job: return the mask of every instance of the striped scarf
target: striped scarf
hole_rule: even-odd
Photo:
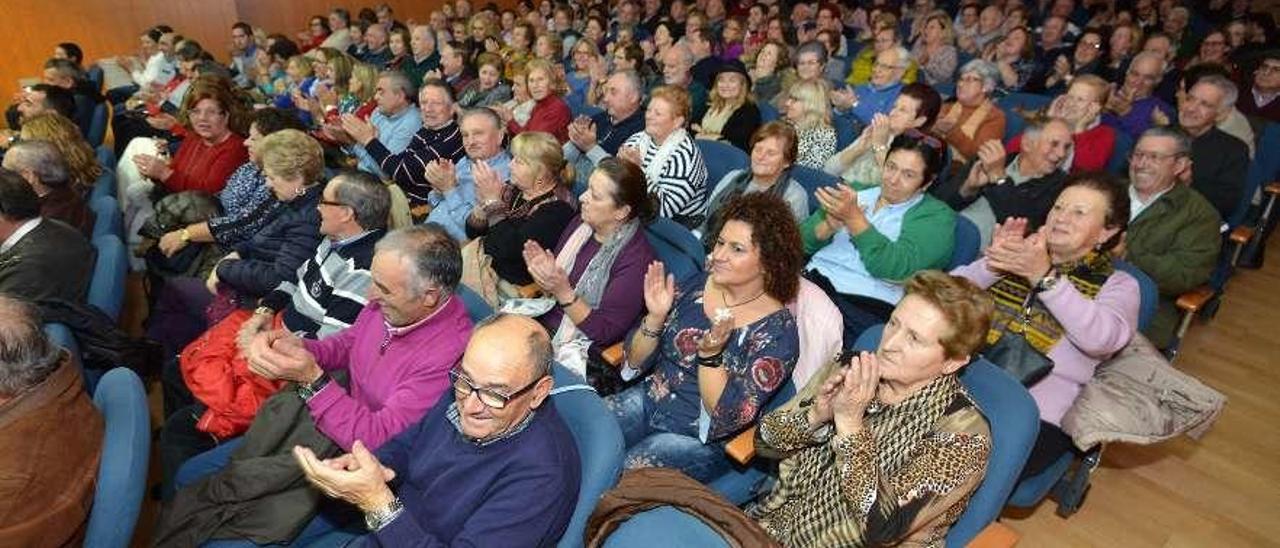
[[[1061,339],[1064,329],[1037,297],[1028,281],[1018,276],[1005,275],[989,288],[996,305],[992,325],[987,337],[988,346],[995,344],[1006,330],[1022,333],[1033,348],[1045,355]],[[1077,290],[1088,299],[1094,299],[1114,270],[1111,260],[1105,253],[1091,252],[1078,261],[1057,266],[1058,271],[1063,274]]]

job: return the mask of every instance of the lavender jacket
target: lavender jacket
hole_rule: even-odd
[[[347,369],[350,376],[349,390],[331,381],[306,403],[320,431],[348,452],[357,438],[373,450],[422,418],[449,386],[448,372],[461,358],[472,330],[472,323],[460,298],[454,296],[432,315],[413,326],[399,329],[390,336],[378,303],[372,302],[365,306],[351,327],[320,340],[304,340],[305,348],[314,355],[319,366],[326,371]]]
[[[1132,337],[1138,324],[1140,291],[1137,281],[1127,273],[1116,269],[1108,278],[1094,300],[1084,296],[1065,280],[1037,296],[1064,329],[1064,336],[1047,352],[1054,365],[1051,373],[1031,387],[1030,391],[1038,406],[1042,420],[1058,426],[1085,384],[1090,381],[1098,364],[1125,347]],[[968,265],[956,268],[951,274],[965,277],[984,289],[994,284],[1000,277],[986,268],[986,259],[982,258]]]

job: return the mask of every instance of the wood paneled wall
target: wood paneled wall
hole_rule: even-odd
[[[0,64],[0,96],[5,104],[16,90],[18,79],[40,76],[42,63],[50,57],[56,44],[65,41],[77,42],[84,50],[87,62],[120,54],[136,52],[139,34],[157,23],[167,23],[184,35],[195,39],[221,59],[225,60],[230,43],[230,25],[242,20],[271,32],[280,32],[291,36],[306,27],[309,16],[326,14],[334,7],[345,7],[355,14],[361,7],[378,5],[381,0],[5,0],[0,0],[0,11],[9,30],[4,57]],[[430,12],[446,0],[385,0],[394,10],[398,20],[425,21]],[[513,5],[516,0],[498,0],[498,5]]]

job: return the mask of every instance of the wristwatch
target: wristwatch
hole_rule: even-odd
[[[275,312],[272,308],[265,306],[260,306],[255,309],[254,314],[259,315],[274,316]]]
[[[190,231],[187,227],[183,227],[179,232],[179,236],[180,240],[184,243],[188,243],[191,239]]]
[[[309,401],[330,382],[331,378],[327,373],[323,373],[316,380],[310,383],[305,383],[299,382],[296,389],[298,394],[304,402]]]
[[[370,532],[377,531],[395,519],[404,509],[402,501],[397,497],[393,497],[391,503],[386,507],[366,513],[364,517],[366,526]]]
[[[1060,278],[1055,271],[1052,270],[1039,280],[1034,289],[1038,293],[1052,290],[1058,282]]]

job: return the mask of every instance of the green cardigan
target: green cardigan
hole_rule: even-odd
[[[902,228],[896,241],[891,240],[873,226],[852,239],[869,274],[878,279],[892,281],[904,281],[918,271],[928,269],[944,269],[948,267],[953,253],[956,213],[943,202],[926,193],[920,202],[907,211],[902,222]],[[815,233],[816,227],[826,219],[826,211],[819,209],[801,224],[801,233],[806,255],[812,255],[829,243],[831,239],[818,239]],[[850,184],[856,190],[864,190],[871,187],[866,185]]]

